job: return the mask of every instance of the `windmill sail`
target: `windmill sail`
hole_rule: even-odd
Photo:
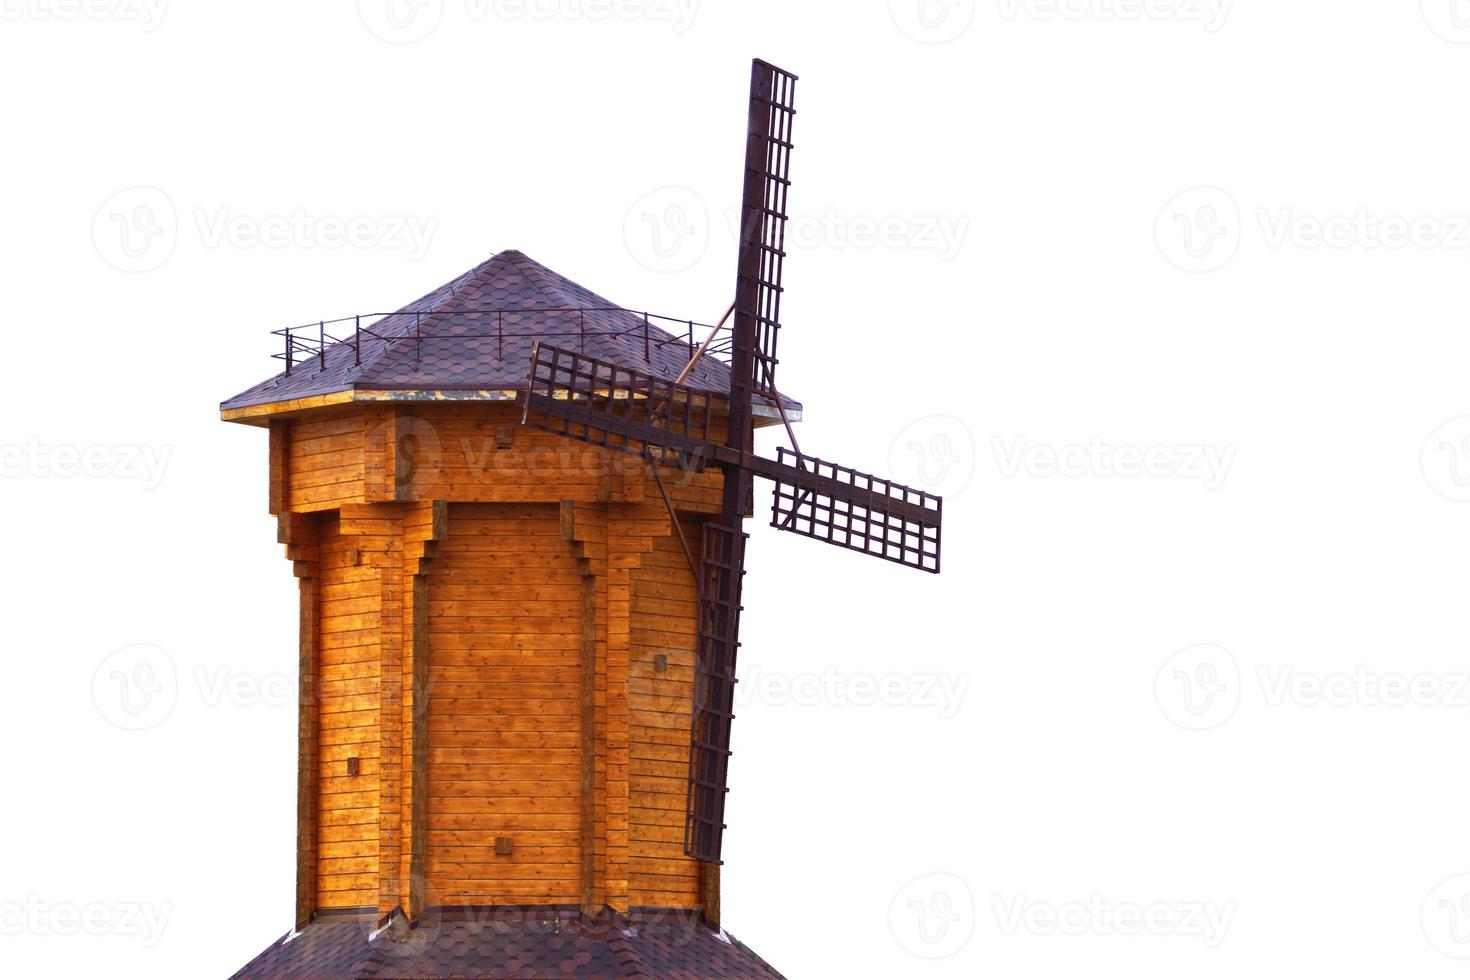
[[[748,299],[748,304],[737,301],[737,314],[752,318],[754,325],[751,391],[774,400],[777,396],[775,380],[785,246],[796,76],[757,59],[753,65],[741,219],[738,296]]]

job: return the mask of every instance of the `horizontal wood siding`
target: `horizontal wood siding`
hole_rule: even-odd
[[[354,415],[320,420],[293,422],[290,427],[289,459],[286,464],[290,509],[302,512],[334,509],[344,503],[358,502],[363,499],[364,475],[364,447],[362,416]]]
[[[450,506],[450,534],[439,545],[429,580],[428,753],[426,872],[430,902],[475,904],[576,903],[580,896],[582,581],[568,542],[561,537],[558,509],[552,506],[459,504]],[[493,847],[497,836],[512,838],[514,854],[497,857]]]
[[[318,702],[319,753],[317,893],[319,908],[378,906],[378,864],[380,615],[381,583],[379,570],[363,556],[363,537],[342,534],[337,514],[328,514],[322,520],[319,591],[320,627]],[[348,775],[348,758],[359,759],[359,775]]]
[[[405,500],[445,499],[466,502],[536,502],[547,503],[658,499],[658,489],[640,457],[593,446],[520,425],[520,409],[508,404],[465,407],[438,405],[400,406],[396,430],[405,437],[404,466],[396,467],[387,413],[369,420],[367,441],[372,450],[367,479],[370,493],[382,493],[391,472],[398,471],[405,482]],[[682,509],[716,513],[720,502],[721,475],[714,466],[703,474],[683,473],[665,466],[663,478],[671,499]],[[715,441],[723,441],[723,425],[715,426]]]
[[[631,588],[629,695],[631,730],[629,769],[629,903],[634,906],[695,909],[698,905],[698,863],[683,854],[683,843],[695,641],[697,595],[694,579],[685,554],[676,535],[655,538],[652,550],[632,573]],[[698,557],[700,525],[687,519],[683,521],[684,534]],[[662,673],[655,670],[655,657],[667,656],[667,667]]]

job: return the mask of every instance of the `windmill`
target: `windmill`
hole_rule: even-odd
[[[542,341],[533,346],[528,384],[522,396],[522,422],[568,438],[643,456],[663,491],[660,465],[695,473],[717,466],[724,477],[719,518],[705,523],[700,560],[679,533],[700,593],[684,843],[684,853],[703,862],[720,864],[728,777],[746,538],[741,522],[751,510],[754,478],[774,483],[771,526],[924,571],[939,573],[942,500],[937,496],[805,454],[798,447],[776,381],[796,76],[758,59],[752,67],[742,198],[729,391],[708,391],[683,383],[687,370],[674,382]],[[778,409],[792,446],[780,448],[774,460],[754,454],[754,408],[757,403]],[[726,400],[727,420],[722,439],[716,427],[715,401]]]

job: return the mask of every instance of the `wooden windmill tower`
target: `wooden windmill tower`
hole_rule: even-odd
[[[800,453],[790,428],[802,407],[777,391],[775,377],[795,76],[757,60],[753,67],[733,329],[620,308],[516,252],[504,252],[401,310],[281,330],[283,373],[223,403],[224,419],[270,428],[270,506],[301,585],[301,674],[296,922],[300,935],[271,947],[240,975],[265,976],[307,968],[323,975],[418,975],[424,964],[383,958],[384,936],[367,932],[400,912],[415,924],[443,909],[523,909],[636,922],[677,909],[704,922],[680,947],[698,975],[775,976],[745,948],[718,939],[720,862],[745,543],[753,477],[775,482],[773,526],[935,573],[939,570],[940,499]],[[590,961],[605,953],[625,976],[633,959],[676,974],[681,963],[637,927],[587,938]],[[459,969],[488,968],[509,942],[529,975],[554,975],[525,951],[534,938],[522,924],[452,946]],[[753,455],[753,429],[783,423],[794,444],[772,460]]]

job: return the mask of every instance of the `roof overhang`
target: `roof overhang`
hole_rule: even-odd
[[[272,418],[329,408],[364,403],[416,403],[420,404],[489,402],[493,403],[514,402],[520,393],[513,389],[405,389],[391,390],[359,388],[325,394],[230,408],[221,408],[222,421],[261,426],[266,426]],[[757,428],[781,422],[781,413],[774,405],[754,404],[752,410]],[[785,413],[790,422],[802,420],[801,408],[788,408]]]

